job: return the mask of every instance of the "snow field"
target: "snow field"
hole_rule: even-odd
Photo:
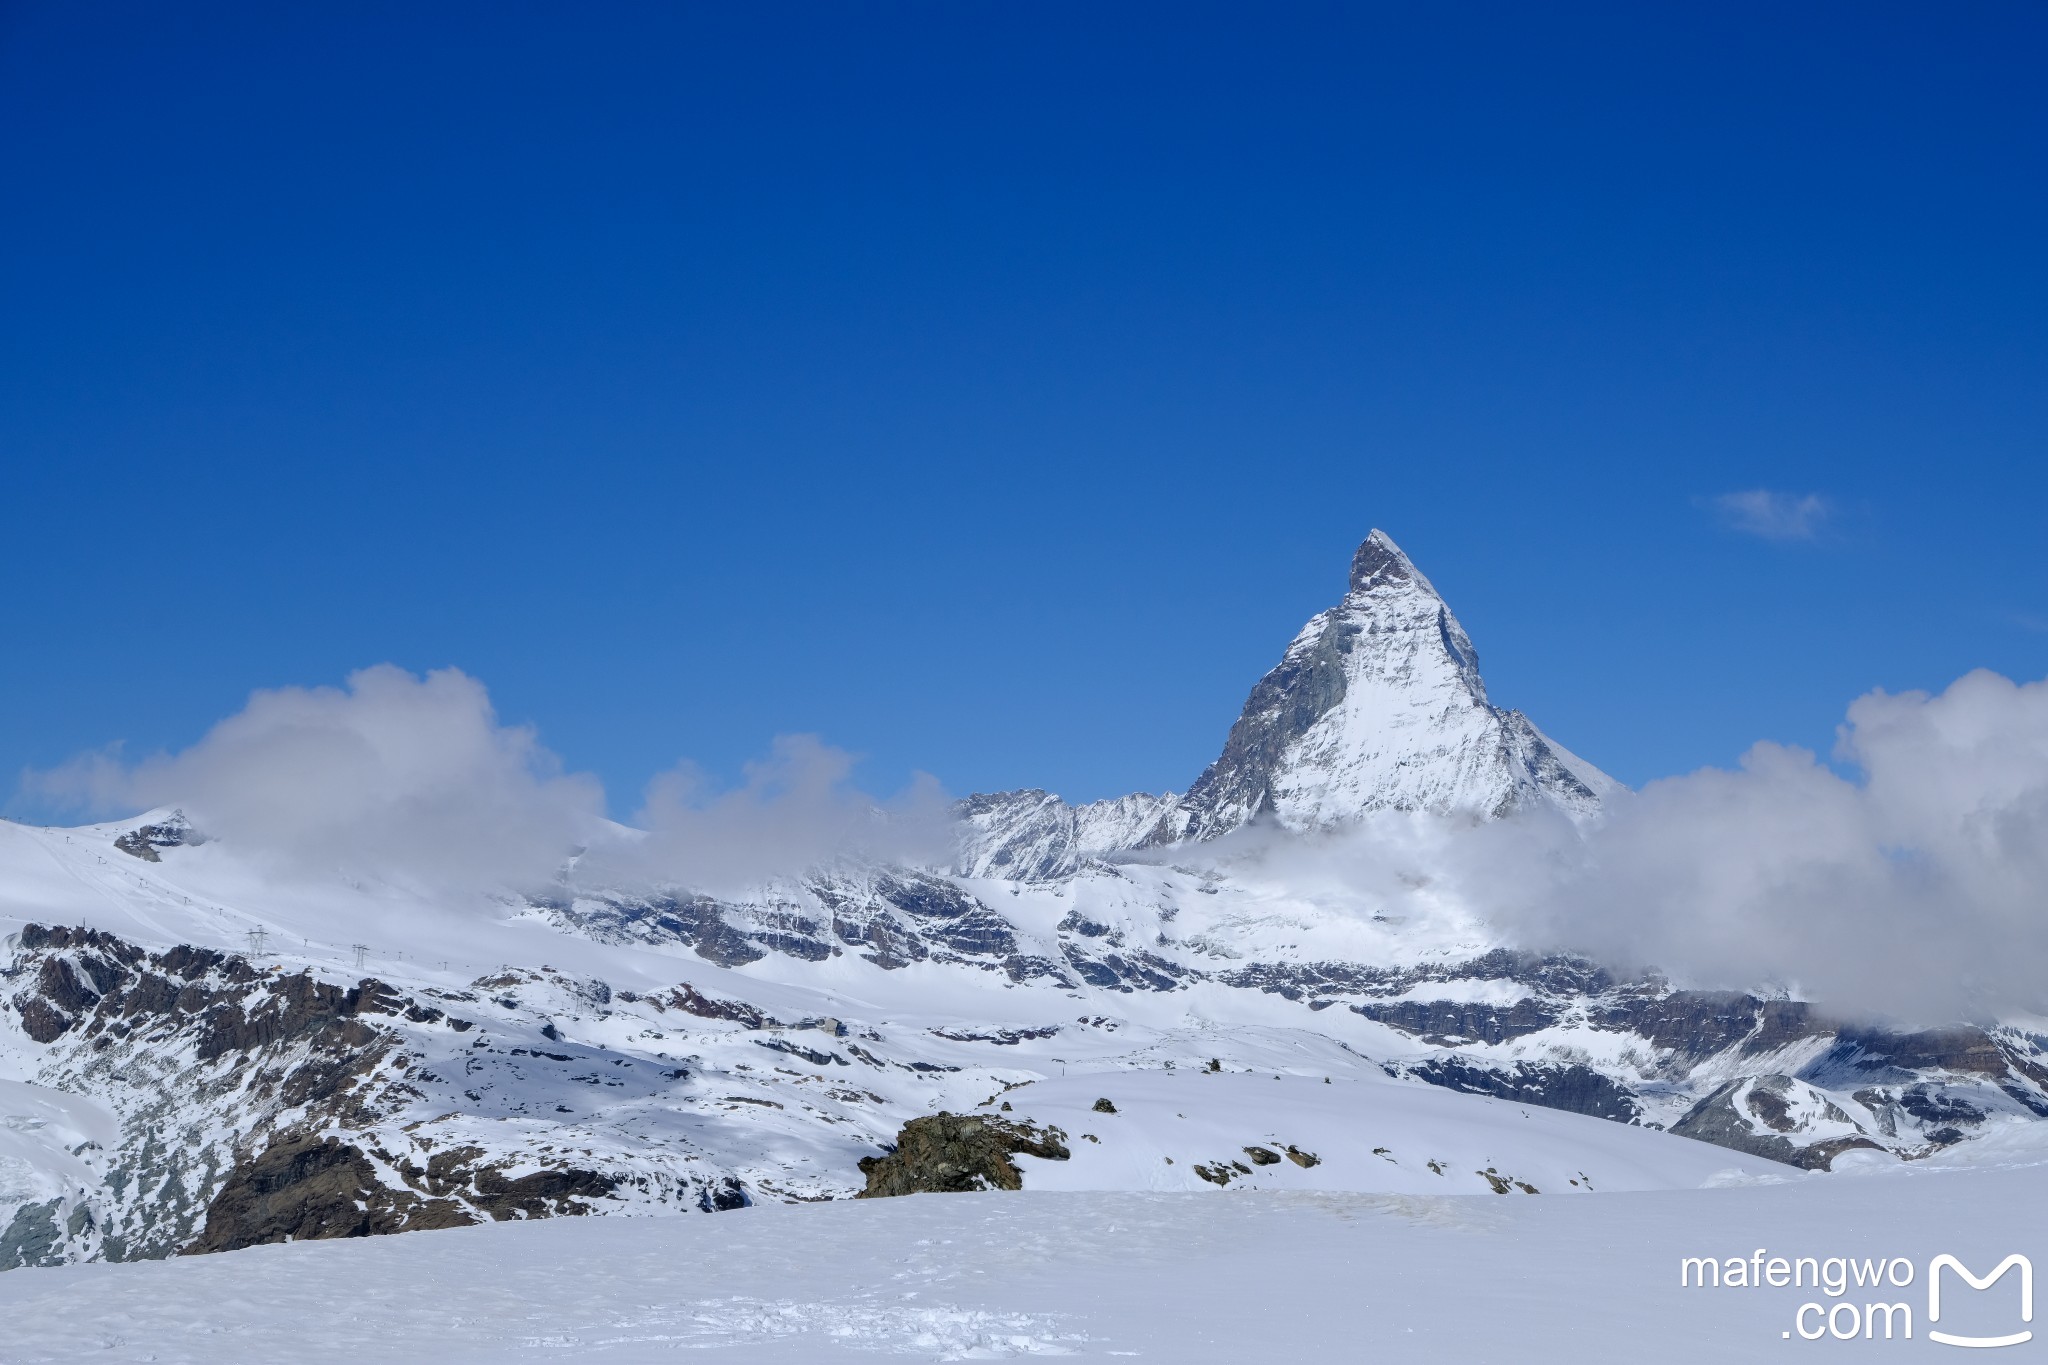
[[[1770,1255],[1929,1258],[1945,1251],[1984,1271],[2012,1250],[2043,1257],[2040,1226],[2048,1169],[2032,1167],[1565,1199],[1247,1191],[1233,1195],[997,1193],[754,1208],[717,1216],[650,1220],[564,1219],[351,1241],[297,1244],[153,1263],[76,1265],[0,1276],[0,1357],[15,1365],[112,1360],[217,1365],[344,1362],[681,1361],[732,1359],[763,1364],[890,1359],[1123,1358],[1198,1365],[1259,1361],[1508,1362],[1713,1362],[1882,1352],[1886,1359],[1946,1359],[1953,1351],[1926,1339],[1924,1283],[1883,1293],[1916,1309],[1913,1340],[1841,1342],[1788,1337],[1802,1301],[1861,1303],[1861,1289],[1680,1287],[1680,1258]],[[2016,1314],[2015,1290],[1963,1294],[1952,1284],[1943,1327],[1992,1329]]]
[[[1222,1175],[1226,1190],[1339,1191],[1424,1194],[1559,1194],[1693,1188],[1736,1180],[1773,1181],[1806,1178],[1791,1168],[1642,1128],[1417,1084],[1353,1076],[1325,1083],[1318,1078],[1242,1071],[1223,1074],[1180,1068],[1170,1071],[1103,1073],[1033,1083],[1005,1093],[1011,1117],[1059,1127],[1067,1133],[1068,1162],[1019,1156],[1027,1190],[1209,1191]],[[1109,1099],[1116,1113],[1095,1111],[1097,1099]]]

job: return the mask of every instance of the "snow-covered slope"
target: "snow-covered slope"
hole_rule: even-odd
[[[151,1359],[163,1365],[352,1365],[364,1361],[601,1361],[613,1365],[730,1360],[775,1365],[836,1361],[1076,1358],[1224,1365],[1255,1361],[1483,1362],[1576,1365],[1647,1360],[1692,1365],[1802,1357],[1938,1360],[1955,1355],[1928,1330],[1985,1336],[2028,1331],[2015,1272],[1979,1293],[1945,1270],[1939,1322],[1929,1322],[1929,1268],[1944,1253],[1983,1275],[2017,1252],[2043,1263],[2038,1212],[2048,1194],[2048,1166],[1885,1179],[1795,1178],[1789,1183],[1571,1199],[1254,1190],[1225,1195],[1031,1192],[758,1207],[715,1218],[652,1220],[566,1219],[348,1242],[312,1242],[140,1265],[79,1265],[0,1276],[0,1316],[10,1365]],[[1685,1258],[1748,1261],[1812,1257],[1841,1292],[1803,1283],[1733,1288],[1680,1283]],[[1887,1282],[1855,1284],[1855,1269],[1874,1258]],[[1870,1302],[1905,1305],[1880,1312],[1869,1338],[1860,1329]],[[2038,1341],[1990,1357],[2027,1360]]]
[[[1173,794],[1136,794],[1074,806],[1045,791],[1031,789],[970,797],[959,804],[961,854],[955,869],[964,876],[1031,882],[1054,880],[1075,874],[1087,860],[1139,847],[1154,837],[1164,819],[1174,814],[1179,798]]]
[[[1199,1191],[1211,1186],[1239,1189],[1366,1191],[1424,1194],[1570,1194],[1698,1187],[1740,1179],[1790,1179],[1792,1174],[1758,1159],[1584,1116],[1400,1081],[1379,1073],[1347,1071],[1336,1078],[1182,1066],[1125,1073],[1096,1072],[1041,1081],[1003,1094],[1017,1117],[1067,1133],[1071,1157],[1057,1161],[1021,1155],[1028,1189]]]

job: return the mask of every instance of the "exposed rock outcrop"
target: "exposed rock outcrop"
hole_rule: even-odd
[[[186,1254],[233,1250],[268,1243],[367,1236],[469,1225],[482,1213],[497,1221],[588,1213],[588,1201],[610,1193],[617,1181],[593,1171],[574,1169],[545,1170],[510,1179],[475,1146],[439,1152],[422,1168],[407,1163],[397,1171],[406,1184],[395,1188],[379,1179],[378,1166],[362,1148],[332,1137],[305,1136],[274,1143],[259,1155],[234,1167],[208,1207],[204,1232],[184,1250]]]
[[[203,842],[181,811],[175,811],[162,822],[144,824],[117,837],[113,845],[117,850],[147,862],[158,863],[162,861],[159,850]]]
[[[988,1117],[943,1112],[909,1121],[899,1133],[894,1151],[885,1156],[865,1158],[858,1164],[868,1183],[860,1199],[924,1193],[1022,1189],[1022,1173],[1011,1157],[1019,1153],[1050,1160],[1069,1160],[1064,1131]]]
[[[541,1107],[554,1116],[572,1112],[552,1095],[597,1090],[654,1095],[688,1078],[684,1066],[639,1068],[634,1061],[563,1043],[552,1022],[514,997],[522,991],[546,1007],[599,1010],[611,1000],[604,983],[544,969],[488,977],[494,999],[438,991],[441,1001],[505,1010],[488,1028],[370,977],[351,986],[258,966],[240,955],[182,946],[155,953],[100,930],[30,924],[18,933],[0,975],[11,986],[0,1019],[42,1050],[39,1085],[92,1097],[118,1120],[118,1138],[72,1155],[91,1169],[62,1200],[0,1205],[0,1269],[86,1258],[129,1260],[282,1241],[362,1236],[483,1221],[583,1213],[631,1180],[638,1201],[717,1210],[747,1203],[746,1191],[724,1171],[675,1157],[590,1163],[588,1152],[551,1139],[552,1127],[469,1121],[464,1105],[517,1117]],[[663,1006],[772,1025],[765,1014],[676,987]],[[501,1079],[547,1087],[506,1105],[488,1098]],[[515,1016],[525,1037],[500,1038]]]
[[[1671,1127],[1670,1132],[1807,1169],[1827,1170],[1842,1152],[1858,1148],[1882,1149],[1851,1116],[1821,1092],[1788,1076],[1773,1075],[1730,1081],[1714,1091]]]
[[[467,1225],[475,1221],[451,1201],[423,1201],[409,1194],[396,1194],[378,1182],[368,1159],[359,1148],[336,1139],[306,1137],[271,1145],[259,1156],[233,1169],[209,1206],[202,1235],[182,1250],[187,1254],[226,1251],[270,1243],[370,1236],[407,1230]]]

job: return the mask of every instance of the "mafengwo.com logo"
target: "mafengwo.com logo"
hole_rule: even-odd
[[[1914,1340],[1918,1327],[1926,1340],[1946,1346],[1985,1349],[2022,1345],[2032,1340],[2033,1268],[2027,1255],[2009,1254],[1981,1274],[1952,1253],[1936,1254],[1922,1266],[1905,1257],[1785,1257],[1760,1248],[1747,1257],[1681,1257],[1680,1287],[1708,1289],[1806,1289],[1817,1295],[1791,1309],[1792,1323],[1780,1335],[1786,1340]],[[1997,1289],[1989,1300],[1978,1296]],[[1916,1305],[1925,1313],[1916,1322]]]

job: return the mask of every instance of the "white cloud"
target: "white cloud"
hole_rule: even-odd
[[[643,838],[606,841],[578,862],[575,881],[584,886],[686,886],[692,890],[733,896],[768,879],[839,861],[939,861],[951,836],[950,801],[936,780],[921,773],[896,798],[878,799],[852,785],[854,756],[811,735],[777,736],[767,758],[747,765],[741,786],[720,793],[693,764],[684,763],[653,780],[634,822],[645,833]]]
[[[1818,494],[1795,494],[1764,489],[1754,489],[1724,494],[1705,500],[1708,507],[1731,529],[1768,540],[1784,542],[1816,539],[1834,514],[1833,503]]]
[[[453,668],[416,676],[389,664],[350,674],[345,686],[262,690],[188,749],[128,764],[114,750],[87,755],[51,772],[28,774],[23,785],[46,801],[98,815],[126,815],[156,807],[181,806],[204,834],[285,875],[394,881],[436,893],[532,891],[551,886],[577,851],[575,883],[631,892],[659,886],[736,894],[762,881],[842,858],[936,858],[946,843],[948,800],[934,779],[920,775],[901,795],[885,800],[863,793],[850,781],[855,758],[808,735],[778,737],[765,760],[748,765],[742,785],[721,793],[687,763],[651,783],[636,833],[606,820],[604,790],[590,775],[568,773],[530,727],[502,725],[481,682]]]
[[[518,886],[546,879],[603,818],[603,792],[593,777],[567,774],[530,728],[499,724],[483,684],[454,668],[417,676],[388,664],[351,673],[343,688],[283,688],[253,693],[244,709],[219,723],[190,748],[128,764],[112,753],[89,755],[52,772],[30,775],[26,785],[47,799],[99,813],[180,805],[202,830],[256,857],[301,872],[343,871],[352,876],[397,876],[428,885]]]
[[[2024,685],[1978,670],[1937,695],[1871,693],[1851,705],[1835,753],[1856,775],[1843,777],[1805,750],[1766,743],[1753,746],[1736,771],[1710,770],[1651,783],[1639,793],[1616,795],[1602,824],[1568,839],[1514,827],[1480,833],[1488,856],[1468,860],[1467,892],[1535,942],[1584,950],[1612,962],[1657,966],[1700,984],[1734,986],[1778,982],[1833,1007],[1921,1022],[2048,1007],[2048,681]]]

